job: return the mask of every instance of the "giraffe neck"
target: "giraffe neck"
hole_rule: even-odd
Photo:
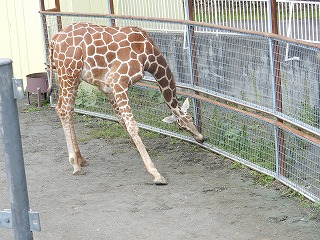
[[[175,82],[174,77],[168,64],[166,60],[162,54],[160,52],[156,46],[154,49],[154,53],[148,56],[147,61],[146,67],[146,71],[152,74],[156,80],[165,100],[166,103],[175,115],[179,115],[179,110],[180,108],[177,101],[176,94],[176,86]]]

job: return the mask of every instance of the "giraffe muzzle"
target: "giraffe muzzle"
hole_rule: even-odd
[[[199,133],[198,135],[194,135],[194,139],[199,143],[202,143],[206,140],[203,135]]]

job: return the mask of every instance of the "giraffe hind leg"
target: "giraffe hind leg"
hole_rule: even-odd
[[[78,145],[75,132],[74,125],[73,117],[75,100],[77,90],[80,83],[78,79],[70,79],[62,77],[59,78],[60,86],[60,90],[58,102],[56,107],[56,111],[60,118],[63,128],[68,150],[69,157],[69,161],[73,166],[73,174],[75,175],[84,174],[82,167],[88,164],[86,161],[81,155]]]

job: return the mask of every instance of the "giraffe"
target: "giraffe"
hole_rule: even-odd
[[[138,133],[139,129],[132,113],[128,97],[128,88],[143,78],[144,71],[150,72],[155,78],[172,115],[162,120],[168,123],[177,122],[180,128],[190,132],[198,143],[202,143],[204,138],[194,125],[192,116],[187,112],[189,105],[188,98],[181,107],[177,102],[175,81],[167,62],[154,42],[146,32],[136,27],[108,27],[87,23],[75,23],[67,26],[53,37],[49,47],[49,57],[50,79],[48,93],[52,92],[53,67],[57,70],[59,86],[59,96],[55,110],[59,115],[65,135],[69,157],[69,161],[73,166],[73,174],[84,174],[82,167],[86,165],[86,161],[81,155],[77,141],[73,121],[73,117],[76,93],[81,81],[89,83],[104,92],[112,106],[120,124],[126,129],[139,152],[147,170],[154,178],[153,182],[157,185],[167,184],[166,180],[158,171],[152,161]]]

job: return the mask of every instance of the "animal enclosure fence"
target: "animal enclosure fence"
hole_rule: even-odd
[[[161,18],[188,19],[207,23],[211,23],[219,25],[263,32],[271,32],[271,21],[272,17],[270,13],[270,0],[177,0],[153,1],[143,0],[109,0],[112,4],[112,13],[137,16],[152,16]],[[296,39],[314,42],[320,42],[320,33],[319,29],[320,23],[320,1],[290,0],[276,0],[279,34]],[[191,13],[189,15],[186,7],[187,3]],[[213,29],[205,29],[210,31]]]
[[[192,98],[195,119],[198,126],[208,139],[202,146],[271,176],[279,180],[314,201],[320,201],[320,129],[320,46],[275,35],[231,28],[211,24],[180,20],[170,20],[124,16],[62,13],[41,11],[46,43],[63,27],[74,22],[88,22],[104,25],[109,25],[116,20],[117,25],[134,25],[150,27],[149,33],[160,48],[168,61],[177,82],[179,98]],[[134,114],[141,127],[186,140],[197,144],[192,138],[179,131],[176,127],[162,123],[161,119],[170,114],[160,94],[154,80],[150,75],[145,75],[143,81],[130,89],[130,99]],[[114,120],[116,119],[103,94],[95,88],[91,88],[83,84],[79,90],[76,102],[77,111],[83,113]],[[159,30],[164,26],[169,26],[170,31]],[[289,55],[299,56],[290,60],[285,56]],[[206,30],[199,32],[193,30],[200,28]],[[292,47],[287,53],[287,43]]]
[[[250,30],[266,32],[271,32],[270,0],[194,0],[193,5],[194,19],[198,21],[216,24]],[[320,1],[278,0],[276,2],[279,33],[281,35],[307,41],[318,42],[320,41],[320,34],[319,30],[320,22]]]

